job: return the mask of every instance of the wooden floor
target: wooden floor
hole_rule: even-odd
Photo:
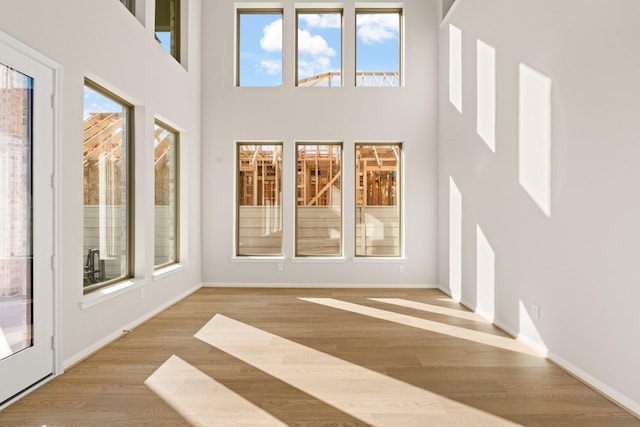
[[[531,426],[640,426],[639,420],[435,290],[388,290],[210,289],[201,289],[1,412],[0,426],[152,425],[157,426],[199,425],[222,426],[462,426],[526,425]]]

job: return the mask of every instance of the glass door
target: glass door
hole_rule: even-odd
[[[0,379],[0,405],[52,373],[54,364],[53,343],[53,275],[52,266],[53,244],[53,190],[50,183],[53,170],[53,110],[51,104],[53,89],[53,71],[45,66],[14,50],[0,42]]]

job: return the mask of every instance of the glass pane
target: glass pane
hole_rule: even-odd
[[[155,197],[154,218],[155,222],[154,233],[154,241],[155,267],[177,262],[177,204],[176,200],[177,184],[177,134],[157,124],[155,128],[154,148],[155,152]]]
[[[237,256],[282,256],[282,246],[282,145],[252,145],[238,144],[238,171],[237,252]]]
[[[356,86],[398,87],[400,83],[400,12],[371,13],[367,12],[356,12]]]
[[[156,38],[166,51],[170,53],[174,57],[178,60],[178,22],[179,0],[156,0],[155,19],[155,32]]]
[[[128,141],[127,126],[128,108],[90,87],[85,86],[84,93],[84,198],[84,286],[87,287],[127,276],[129,270],[128,249]]]
[[[135,15],[135,0],[120,0],[120,1],[131,13]]]
[[[298,12],[297,21],[297,86],[313,87],[324,86],[341,86],[341,31],[342,13],[316,13]]]
[[[400,144],[380,145],[371,145],[357,144],[356,149],[356,243],[355,256],[400,257],[400,232],[401,228],[400,217]]]
[[[341,204],[341,144],[321,145],[297,144],[297,199],[296,222],[296,256],[341,256],[342,233]]]
[[[0,282],[0,360],[33,345],[32,288],[33,239],[32,234],[32,114],[33,79],[0,63],[0,201]]]
[[[282,12],[257,13],[249,12],[239,12],[238,17],[239,32],[238,49],[238,86],[251,86],[255,87],[276,86],[282,86]]]

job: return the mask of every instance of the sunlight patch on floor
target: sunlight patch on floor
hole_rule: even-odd
[[[471,320],[480,323],[489,323],[487,320],[469,311],[462,311],[458,309],[454,309],[445,307],[403,299],[395,298],[369,298],[369,300],[380,302],[393,305],[400,306],[421,311],[453,317],[465,320]]]
[[[391,426],[412,427],[435,423],[455,425],[516,425],[505,420],[371,370],[294,342],[222,315],[217,314],[194,336],[205,342],[357,419],[376,427]]]
[[[145,381],[146,385],[177,411],[189,422],[195,426],[210,426],[214,427],[231,426],[281,427],[286,425],[268,413],[191,365],[174,354]]]
[[[450,325],[443,323],[392,312],[366,306],[351,303],[330,298],[299,298],[302,300],[379,319],[393,322],[407,326],[413,327],[445,335],[507,350],[534,356],[539,357],[540,355],[529,349],[524,345],[510,338]]]

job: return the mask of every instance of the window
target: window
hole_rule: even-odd
[[[321,86],[342,86],[341,74],[342,16],[342,10],[297,10],[296,51],[296,81],[298,86],[312,87]]]
[[[266,144],[238,143],[237,148],[237,211],[236,256],[282,256],[283,252],[282,245],[282,144]]]
[[[178,135],[176,131],[160,122],[156,122],[154,143],[155,159],[154,173],[155,177],[154,235],[154,264],[156,268],[163,267],[178,262],[178,168]]]
[[[237,10],[237,45],[236,86],[265,87],[282,85],[282,18],[283,14],[281,9],[267,10]]]
[[[86,292],[130,276],[132,271],[132,242],[131,217],[132,207],[131,164],[132,142],[131,137],[132,107],[122,100],[87,81],[84,90],[84,143],[83,147],[84,161],[84,224],[83,228],[84,260],[84,288]]]
[[[341,207],[342,203],[341,184],[341,174],[342,148],[341,144],[327,144],[297,143],[297,194],[296,217],[296,256],[340,256],[342,252],[342,220]]]
[[[163,48],[173,56],[176,60],[180,61],[180,55],[179,48],[180,44],[179,29],[180,16],[179,18],[180,0],[155,0],[155,34],[156,38]]]
[[[402,11],[394,9],[369,9],[356,11],[356,86],[397,87],[401,85],[402,78],[401,71],[401,33]]]
[[[135,0],[120,0],[120,1],[131,13],[135,15]]]
[[[401,184],[401,144],[372,144],[358,143],[356,147],[356,240],[355,255],[365,257],[369,256],[382,257],[401,257],[401,214],[400,210]]]

